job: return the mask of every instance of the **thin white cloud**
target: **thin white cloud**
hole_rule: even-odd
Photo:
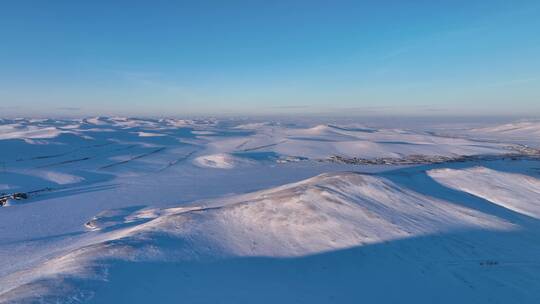
[[[516,85],[525,84],[533,82],[540,81],[540,77],[533,77],[531,78],[522,78],[512,79],[505,81],[491,83],[486,85],[486,87],[503,87]]]

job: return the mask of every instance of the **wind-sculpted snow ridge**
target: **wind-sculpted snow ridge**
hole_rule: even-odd
[[[304,256],[404,240],[469,231],[513,231],[519,227],[500,218],[445,201],[428,197],[401,187],[383,178],[349,172],[324,174],[304,181],[254,193],[210,201],[200,205],[163,209],[144,209],[132,213],[119,210],[106,211],[91,219],[86,225],[89,231],[63,252],[34,267],[13,273],[0,279],[0,303],[61,302],[74,302],[95,297],[96,282],[112,279],[107,276],[108,269],[114,270],[118,263],[133,262],[134,267],[143,262],[198,263],[252,257],[285,258],[299,258]],[[177,276],[179,287],[183,284]],[[254,272],[259,266],[253,265]],[[361,253],[356,258],[363,258]]]
[[[474,167],[472,168],[459,170],[453,169],[440,169],[428,171],[428,174],[436,180],[446,186],[478,196],[496,204],[526,215],[540,219],[540,180],[533,177],[521,174],[499,172],[485,167]]]

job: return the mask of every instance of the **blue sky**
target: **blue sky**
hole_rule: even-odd
[[[540,115],[540,1],[197,1],[19,1],[0,1],[0,113],[7,115],[170,115],[267,114],[397,115]]]

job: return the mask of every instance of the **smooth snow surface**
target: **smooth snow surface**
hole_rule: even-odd
[[[0,303],[464,303],[540,303],[540,165],[535,122],[519,122],[505,125],[446,128],[444,133],[428,127],[404,129],[374,127],[360,123],[338,123],[200,119],[146,119],[115,117],[98,117],[81,119],[0,119],[0,194],[6,204],[0,208]],[[331,162],[334,157],[365,159],[406,159],[456,159],[461,161],[411,163],[407,166],[392,164],[356,164]],[[28,199],[21,199],[16,193],[27,193]]]
[[[476,167],[462,170],[446,169],[430,170],[429,175],[446,186],[478,196],[496,204],[503,206],[512,210],[518,212],[540,219],[540,179],[521,174],[505,173],[499,172],[483,167]]]

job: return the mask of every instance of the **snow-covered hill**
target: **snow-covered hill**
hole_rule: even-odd
[[[209,147],[221,151],[241,153],[252,152],[272,152],[277,155],[306,157],[312,159],[325,159],[331,156],[336,155],[347,157],[373,158],[378,157],[402,157],[412,155],[448,156],[461,155],[495,154],[508,152],[504,144],[477,142],[465,139],[448,138],[435,136],[421,132],[414,132],[396,129],[375,129],[358,126],[319,125],[309,128],[294,128],[270,125],[249,125],[242,128],[247,130],[250,126],[255,134],[242,138],[227,138],[212,141]]]
[[[0,121],[0,199],[8,203],[0,209],[0,303],[146,303],[150,302],[245,303],[394,303],[398,302],[431,303],[537,303],[540,298],[539,228],[540,164],[534,149],[504,136],[504,129],[484,138],[468,129],[455,135],[422,130],[380,129],[359,124],[282,123],[239,120],[217,120],[143,119],[115,117],[97,117],[84,119],[5,119]],[[333,156],[356,158],[437,159],[441,162],[396,162],[327,162]],[[528,157],[508,156],[509,151]],[[462,157],[468,155],[496,157]]]
[[[516,289],[511,286],[518,283],[538,287],[538,277],[532,272],[526,272],[529,277],[516,277],[515,272],[520,273],[526,269],[521,263],[539,263],[534,253],[540,246],[528,244],[528,234],[511,238],[508,244],[497,244],[497,234],[502,239],[528,227],[454,203],[416,193],[381,177],[346,172],[321,175],[301,182],[244,195],[206,202],[202,204],[163,209],[144,209],[132,213],[119,210],[101,213],[85,225],[91,230],[78,240],[78,244],[32,268],[10,274],[1,280],[0,299],[5,302],[69,299],[78,300],[85,298],[95,301],[102,299],[100,288],[110,291],[110,287],[95,284],[96,280],[108,279],[119,295],[142,287],[150,290],[146,297],[133,300],[142,303],[151,300],[153,292],[170,292],[182,299],[182,293],[190,286],[190,276],[195,275],[207,285],[214,280],[211,276],[231,277],[249,285],[237,288],[251,288],[246,268],[239,268],[240,274],[221,273],[223,264],[229,262],[249,265],[251,274],[272,272],[275,276],[283,275],[285,282],[296,279],[296,275],[274,273],[264,265],[267,259],[279,264],[279,258],[291,258],[289,267],[300,267],[310,281],[313,275],[346,275],[364,284],[357,287],[358,292],[372,293],[362,289],[370,285],[368,276],[393,275],[384,265],[396,267],[394,275],[420,276],[418,284],[436,280],[425,293],[412,296],[409,300],[451,302],[471,296],[475,299],[488,302],[492,295],[503,296],[498,302],[502,303],[514,296],[529,300],[540,295],[536,292],[525,293],[521,288]],[[158,281],[151,287],[141,279],[128,278],[139,267],[148,267],[146,263],[157,263],[157,268],[170,266],[168,275],[151,278]],[[351,282],[325,279],[325,290],[339,291]],[[281,302],[294,302],[298,290],[281,291]],[[333,255],[325,256],[324,252],[337,252],[345,250],[340,264],[332,265]],[[198,301],[211,303],[217,297],[210,293],[198,295]],[[216,264],[216,269],[202,273],[193,273],[204,265]],[[174,278],[177,291],[163,290],[171,284],[161,282]],[[320,258],[326,266],[339,268],[319,270],[315,267]],[[380,270],[364,265],[362,261],[380,264]],[[350,262],[357,272],[340,269]],[[489,295],[479,292],[486,288],[494,288]],[[524,246],[519,253],[513,252],[515,245]],[[403,282],[404,286],[421,287],[411,282]],[[378,259],[371,250],[384,252]],[[461,296],[451,295],[457,290],[463,292]],[[355,299],[352,294],[347,294],[349,302]],[[266,257],[260,260],[251,260],[252,257]],[[311,272],[304,263],[314,266]],[[271,293],[270,288],[259,297]],[[381,294],[381,300],[390,298]],[[240,296],[240,302],[248,301]]]

